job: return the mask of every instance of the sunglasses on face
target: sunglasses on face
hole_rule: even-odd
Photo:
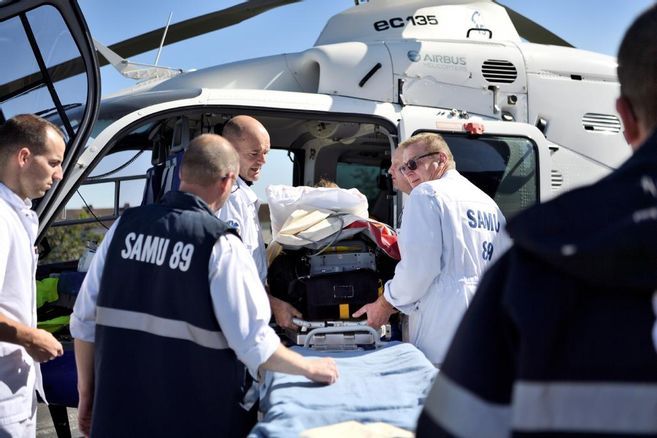
[[[400,166],[398,170],[403,174],[405,174],[409,171],[415,171],[418,167],[418,161],[423,158],[433,155],[439,154],[439,152],[431,152],[413,158],[404,163]]]

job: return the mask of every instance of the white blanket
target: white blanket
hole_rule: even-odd
[[[266,190],[270,210],[272,233],[272,242],[277,242],[284,246],[296,248],[303,247],[316,247],[325,243],[342,230],[340,238],[349,237],[343,229],[355,221],[368,219],[368,205],[367,198],[355,188],[350,189],[332,188],[317,188],[304,186],[270,185]],[[359,231],[355,229],[352,234]]]

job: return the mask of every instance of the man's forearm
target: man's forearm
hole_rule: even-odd
[[[34,329],[17,321],[0,314],[0,341],[15,344],[26,347],[33,343]]]
[[[289,374],[300,375],[305,375],[307,372],[307,364],[303,356],[281,345],[279,345],[272,355],[260,367],[260,371],[267,370]]]
[[[88,396],[93,394],[94,386],[94,364],[95,344],[77,339],[74,340],[77,371],[78,389],[81,395],[84,394]]]
[[[77,339],[74,340],[77,371],[79,400],[78,407],[78,426],[80,431],[85,437],[89,437],[91,432],[93,402],[95,378],[94,375],[94,363],[95,347],[94,343],[84,341]]]
[[[330,358],[308,359],[293,351],[279,344],[275,352],[259,368],[259,373],[262,373],[265,369],[273,371],[304,376],[309,379],[316,382],[330,384],[334,383],[337,379],[339,374],[334,359]]]
[[[55,358],[63,354],[63,348],[60,342],[50,333],[42,329],[34,328],[13,320],[0,314],[0,341],[15,344],[24,348],[29,355],[37,362],[44,362]]]

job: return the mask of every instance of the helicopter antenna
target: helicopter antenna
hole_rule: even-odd
[[[156,57],[154,65],[157,66],[159,61],[159,59],[165,39],[167,34],[172,17],[172,10],[169,15],[168,21],[164,31],[158,51]]]

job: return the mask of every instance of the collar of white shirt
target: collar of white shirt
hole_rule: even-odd
[[[4,199],[5,201],[18,211],[25,209],[30,209],[32,205],[31,200],[27,199],[22,199],[13,191],[0,181],[0,198]]]
[[[258,202],[258,198],[254,191],[251,189],[241,177],[237,177],[237,184],[239,189],[243,191],[246,196],[247,199],[250,204],[254,204]]]

